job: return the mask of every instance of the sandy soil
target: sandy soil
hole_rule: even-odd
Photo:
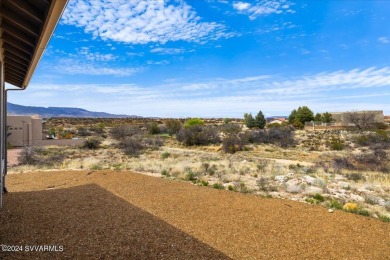
[[[8,175],[8,188],[10,192],[5,197],[5,206],[0,212],[0,244],[11,245],[52,245],[63,246],[63,252],[0,252],[0,258],[19,259],[75,258],[124,259],[222,259],[226,258],[243,259],[390,259],[390,224],[378,220],[340,211],[329,213],[323,207],[284,200],[260,198],[228,191],[196,186],[189,183],[167,180],[128,172],[108,171],[81,171],[77,172],[40,172]]]
[[[14,149],[8,149],[7,152],[7,156],[8,166],[10,167],[14,166],[18,164],[18,157],[20,153],[22,150],[22,148],[18,148]]]

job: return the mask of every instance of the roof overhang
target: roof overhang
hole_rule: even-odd
[[[8,83],[23,89],[26,88],[36,68],[66,5],[67,0],[0,0],[0,58],[4,66],[4,80]]]

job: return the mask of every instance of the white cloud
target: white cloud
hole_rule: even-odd
[[[181,48],[165,48],[157,47],[159,48],[154,48],[150,50],[151,53],[155,53],[162,54],[171,55],[180,54],[185,52],[185,49]]]
[[[380,37],[379,36],[378,41],[385,44],[390,43],[390,40],[386,37]]]
[[[84,75],[108,75],[125,77],[126,76],[131,76],[136,73],[139,73],[145,69],[141,67],[137,68],[128,67],[124,67],[104,66],[104,64],[97,63],[93,62],[89,62],[84,60],[65,58],[59,60],[58,64],[53,68],[61,73],[77,75],[77,74]]]
[[[292,13],[296,12],[290,7],[294,4],[285,0],[256,0],[255,3],[240,2],[234,2],[232,7],[240,13],[248,15],[251,20],[255,19],[259,16],[273,14]]]
[[[99,37],[105,40],[137,44],[144,44],[152,42],[163,43],[170,41],[177,41],[181,40],[191,42],[203,42],[212,39],[225,38],[234,36],[234,34],[226,32],[225,26],[214,22],[204,22],[191,7],[183,1],[176,1],[169,3],[162,0],[136,0],[132,1],[124,0],[111,1],[105,0],[95,0],[93,1],[81,0],[70,1],[62,17],[62,23],[84,28],[84,32],[92,33],[94,37]]]
[[[234,2],[233,4],[233,8],[239,11],[243,11],[244,10],[249,9],[250,5],[251,7],[250,3],[240,2]]]
[[[80,59],[80,55],[84,57],[86,59],[90,61],[111,61],[116,59],[116,57],[112,54],[102,54],[98,52],[91,52],[89,48],[87,47],[80,47],[82,48],[78,49],[76,57]]]

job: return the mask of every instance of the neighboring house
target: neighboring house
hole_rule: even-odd
[[[348,114],[352,113],[363,116],[373,116],[373,123],[383,123],[384,121],[384,115],[383,110],[368,110],[366,111],[361,111],[341,112],[330,112],[330,113],[335,121],[334,123],[337,125],[348,125],[353,124],[350,119],[348,115]]]
[[[8,133],[7,142],[14,146],[26,146],[37,145],[41,142],[43,138],[42,133],[42,119],[37,115],[33,116],[7,116],[7,123]]]
[[[7,142],[13,146],[17,147],[26,146],[41,146],[54,145],[58,146],[65,145],[81,145],[84,141],[84,139],[62,139],[58,140],[46,139],[46,136],[43,135],[43,120],[38,115],[30,116],[13,116],[7,115],[7,123],[8,133]]]

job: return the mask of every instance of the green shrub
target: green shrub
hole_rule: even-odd
[[[332,137],[330,141],[327,143],[331,150],[333,150],[340,151],[344,149],[344,141],[339,138],[340,137]]]
[[[191,127],[204,125],[204,120],[203,120],[199,118],[193,118],[186,120],[184,124],[184,127],[188,128]]]
[[[102,170],[102,167],[100,165],[94,164],[95,165],[91,165],[90,169],[93,170]]]
[[[200,186],[208,186],[209,184],[209,182],[204,180],[201,180],[200,184],[202,185]]]
[[[170,177],[170,174],[168,170],[164,169],[163,171],[162,169],[161,175],[168,177]]]
[[[379,214],[377,214],[379,219],[385,222],[390,222],[390,217],[385,215]]]
[[[148,123],[146,127],[147,127],[148,133],[154,135],[154,134],[158,134],[160,133],[160,129],[157,123],[158,122],[152,122]]]
[[[336,201],[335,199],[328,202],[329,204],[327,205],[331,208],[340,210],[344,209],[343,208],[342,202],[341,204],[337,199]]]
[[[166,151],[161,154],[161,158],[164,160],[170,157],[170,153]]]
[[[224,188],[223,184],[219,183],[214,183],[213,186],[213,188],[218,189],[224,189]]]

